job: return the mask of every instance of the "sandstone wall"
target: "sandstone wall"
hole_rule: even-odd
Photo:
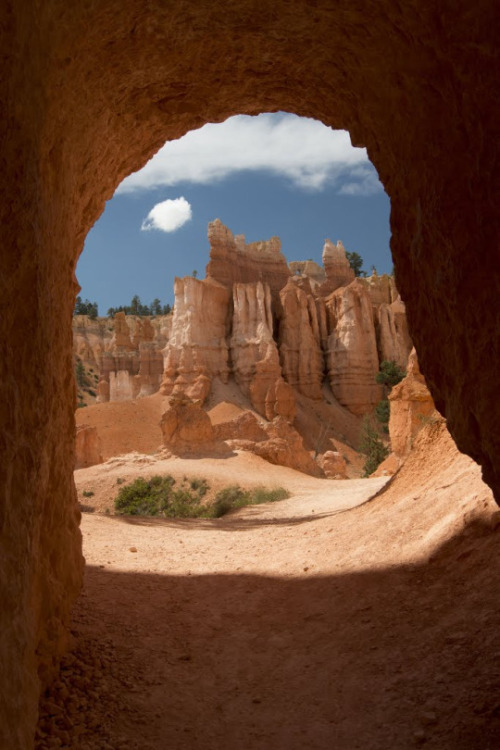
[[[266,281],[274,297],[283,288],[291,274],[285,257],[281,251],[281,241],[277,236],[267,240],[246,244],[244,235],[235,235],[217,219],[209,224],[208,235],[210,246],[210,260],[206,268],[207,277],[215,280],[229,287],[236,283],[244,283],[262,281]]]
[[[97,402],[121,401],[149,395],[158,391],[162,380],[164,366],[162,350],[171,331],[172,316],[158,316],[151,319],[147,317],[127,316],[122,312],[117,312],[112,320],[106,319],[106,330],[112,328],[112,336],[105,341],[99,360],[99,376]],[[78,344],[74,334],[74,347]]]
[[[161,389],[163,394],[182,393],[191,398],[205,400],[209,392],[211,379],[216,376],[226,383],[229,371],[228,360],[228,349],[226,338],[228,332],[230,292],[223,285],[213,281],[203,281],[190,277],[176,278],[174,287],[175,299],[171,336],[164,352],[165,367]]]
[[[283,311],[279,334],[279,350],[283,373],[286,381],[304,395],[316,400],[322,400],[322,386],[324,375],[324,359],[321,347],[320,327],[315,299],[301,289],[290,279],[280,294]]]
[[[389,396],[390,408],[389,431],[392,451],[399,460],[405,458],[410,452],[417,434],[436,412],[434,402],[419,368],[417,356],[413,348],[407,364],[407,375],[400,383],[393,387]]]
[[[323,246],[322,259],[326,277],[326,281],[321,286],[319,291],[321,295],[326,296],[340,287],[346,286],[354,280],[355,276],[347,258],[345,248],[340,240],[335,246],[328,238]]]
[[[374,309],[376,331],[379,356],[381,361],[394,361],[404,370],[412,347],[412,342],[409,333],[404,303],[398,298],[390,304],[383,303]]]
[[[71,321],[77,287],[73,276],[85,237],[123,177],[140,168],[165,142],[205,123],[222,121],[233,114],[284,110],[319,119],[332,127],[349,129],[353,143],[366,146],[391,201],[391,243],[399,291],[406,304],[410,330],[431,393],[460,449],[482,464],[484,477],[500,498],[497,391],[500,366],[498,311],[492,301],[499,299],[497,169],[497,2],[432,4],[413,1],[398,5],[387,0],[362,8],[348,1],[254,3],[238,0],[171,6],[156,0],[146,5],[129,0],[22,2],[7,1],[0,6],[0,40],[4,73],[0,79],[2,160],[0,218],[3,236],[0,260],[1,297],[0,334],[2,342],[0,432],[2,443],[0,528],[2,608],[0,743],[12,750],[26,750],[32,743],[38,692],[64,644],[70,606],[80,586],[82,561],[72,478],[75,391],[72,374]]]
[[[379,369],[379,362],[371,301],[363,284],[357,279],[347,287],[339,289],[328,297],[326,301],[329,334],[327,342],[327,365],[330,385],[337,400],[355,414],[362,415],[373,409],[382,396],[382,391],[375,379]]]
[[[259,281],[255,283],[238,283],[233,285],[233,313],[230,346],[231,360],[235,379],[245,395],[249,397],[255,409],[270,420],[279,415],[293,419],[295,411],[295,401],[293,390],[283,381],[277,345],[273,337],[273,319],[271,293],[269,286]]]

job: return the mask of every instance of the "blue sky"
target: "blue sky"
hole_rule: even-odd
[[[108,203],[102,216],[89,233],[76,270],[82,297],[98,302],[101,316],[111,307],[129,303],[135,293],[148,305],[156,296],[164,303],[173,303],[173,277],[189,275],[195,269],[203,279],[209,253],[207,226],[209,221],[218,218],[236,234],[244,234],[248,242],[280,236],[283,251],[289,261],[311,258],[320,263],[324,239],[342,240],[347,250],[356,250],[363,258],[366,271],[375,265],[379,273],[390,272],[392,265],[389,247],[389,201],[364,150],[352,148],[347,133],[333,131],[316,121],[281,113],[254,117],[238,116],[218,125],[211,124],[169,143],[141,170],[125,180]]]

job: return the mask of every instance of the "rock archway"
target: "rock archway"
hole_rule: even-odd
[[[492,0],[394,3],[389,0],[361,6],[346,0],[226,0],[191,3],[137,2],[133,0],[52,0],[41,4],[28,0],[2,3],[0,30],[4,73],[0,85],[4,113],[0,125],[2,147],[1,246],[1,436],[2,446],[0,531],[2,550],[2,716],[3,745],[13,748],[30,747],[40,680],[47,679],[67,641],[66,630],[69,609],[80,588],[83,565],[72,479],[74,386],[71,369],[71,316],[76,288],[73,271],[86,234],[122,178],[139,167],[166,141],[210,121],[220,121],[233,114],[283,110],[316,118],[333,127],[348,129],[355,144],[365,145],[391,199],[392,246],[398,285],[406,302],[410,327],[430,389],[460,448],[482,464],[485,479],[500,497],[498,466],[498,415],[494,411],[499,363],[496,301],[499,297],[494,152],[496,5]]]

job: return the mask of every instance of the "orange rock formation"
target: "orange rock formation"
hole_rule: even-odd
[[[6,1],[0,8],[0,42],[4,75],[0,77],[2,166],[0,217],[3,235],[1,263],[2,294],[0,380],[2,384],[0,493],[3,500],[0,525],[2,616],[0,744],[13,750],[32,746],[39,691],[51,676],[68,641],[69,610],[82,584],[83,564],[73,473],[74,398],[71,319],[77,287],[73,270],[87,234],[123,177],[140,168],[164,143],[208,122],[218,122],[234,114],[284,110],[319,119],[331,127],[349,129],[353,143],[366,146],[391,201],[391,244],[399,290],[406,305],[410,331],[431,393],[459,448],[481,464],[484,478],[500,499],[498,384],[500,361],[497,300],[500,295],[496,185],[498,5],[492,0],[441,4],[380,2],[366,7],[344,0],[253,2],[238,0],[186,4],[101,0],[40,3]]]

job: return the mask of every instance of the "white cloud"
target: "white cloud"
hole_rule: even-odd
[[[155,205],[151,210],[141,226],[141,230],[146,231],[155,229],[165,232],[173,232],[181,227],[192,218],[192,211],[190,203],[183,197],[175,199],[169,199]]]
[[[335,131],[318,121],[282,113],[277,115],[263,114],[256,117],[235,116],[220,124],[208,124],[175,141],[170,141],[139,171],[126,178],[118,188],[119,193],[130,192],[166,186],[170,187],[183,183],[209,184],[241,171],[265,171],[286,177],[297,187],[308,190],[320,190],[328,184],[336,186],[341,193],[366,194],[382,189],[375,170],[369,161],[365,149],[352,147],[347,131]]]

